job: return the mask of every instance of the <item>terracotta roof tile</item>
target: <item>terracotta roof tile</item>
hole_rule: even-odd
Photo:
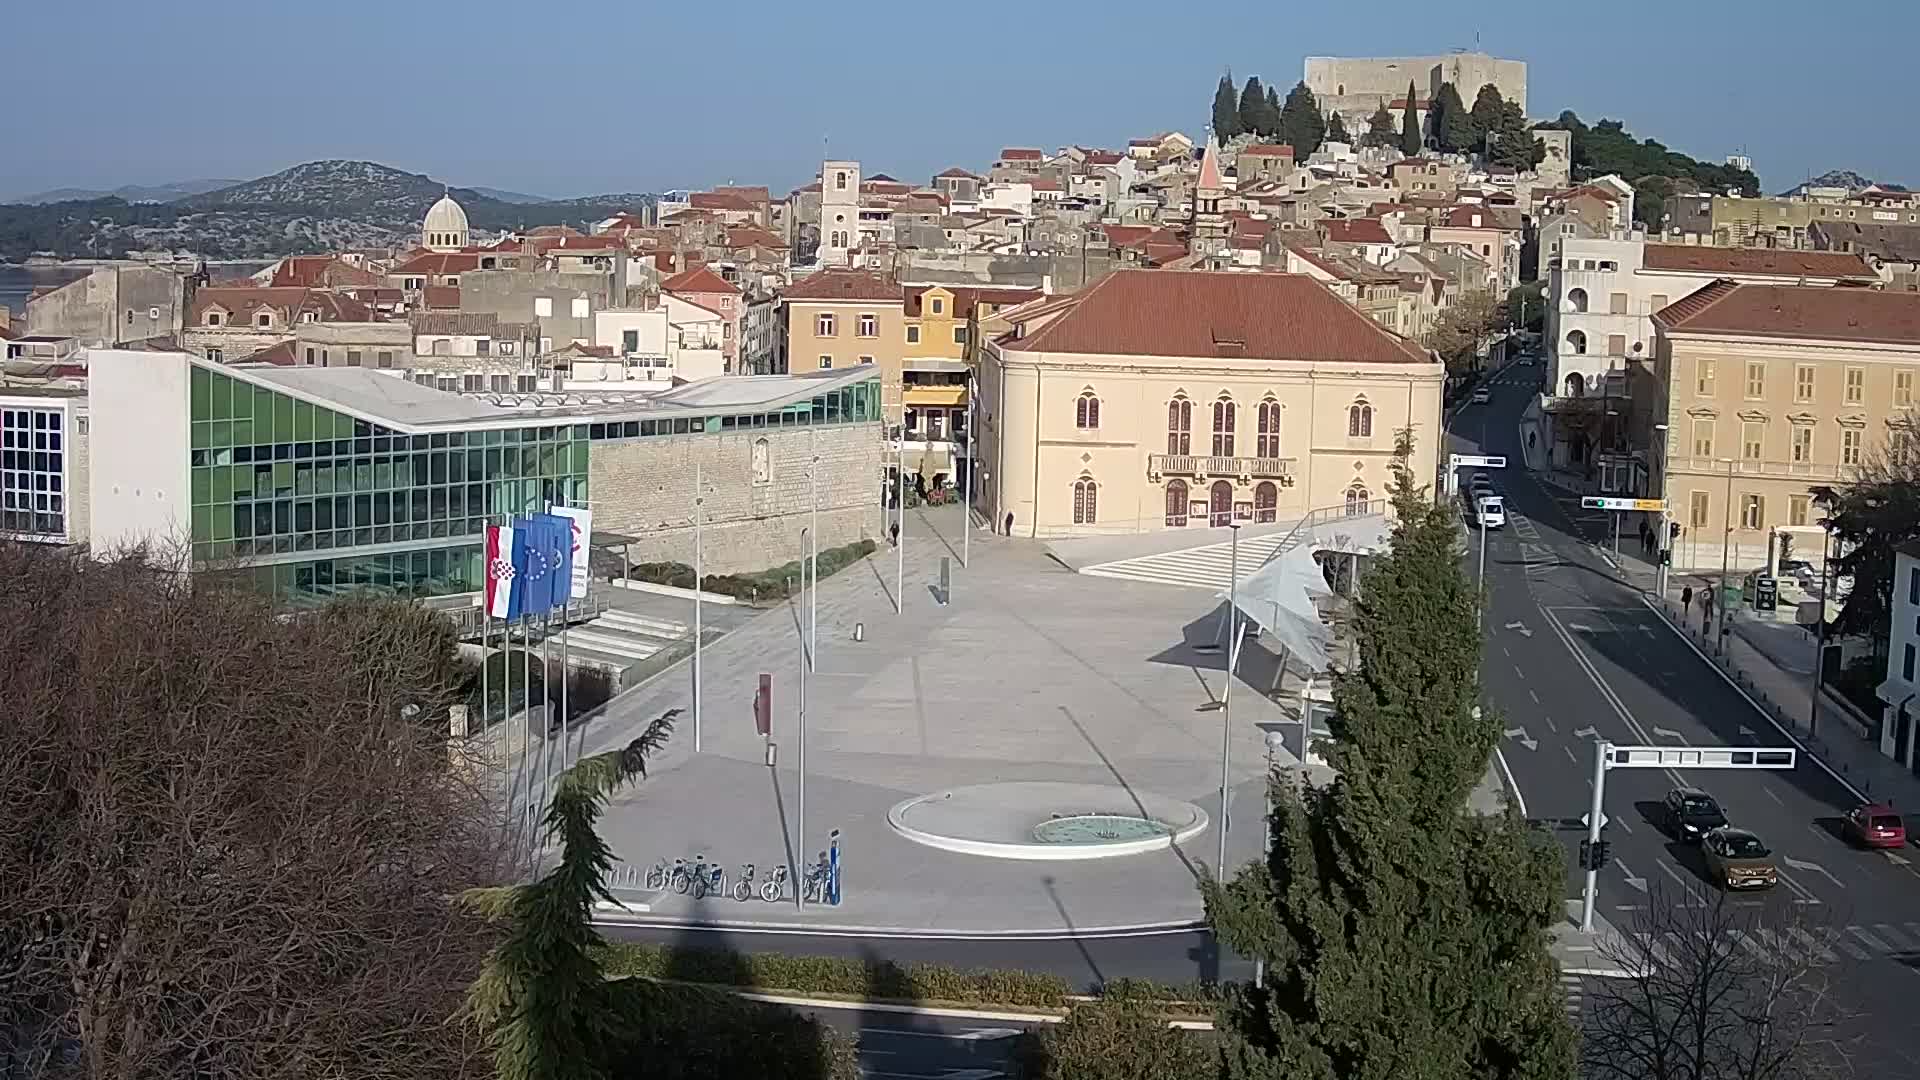
[[[1643,266],[1648,269],[1747,276],[1760,275],[1799,278],[1806,277],[1828,279],[1872,279],[1877,275],[1860,255],[1851,253],[1753,248],[1735,248],[1665,244],[1646,244],[1643,255]]]
[[[1744,284],[1722,278],[1654,314],[1658,323],[1669,331],[1690,334],[1773,337],[1821,341],[1920,345],[1920,294],[1857,287],[1811,286],[1780,284]]]
[[[393,268],[388,272],[390,276],[457,274],[478,269],[481,258],[480,254],[460,253],[435,253],[429,252],[410,259]]]
[[[380,284],[384,281],[383,275],[349,264],[333,255],[289,256],[274,268],[270,284],[274,286],[316,287],[368,286]]]
[[[1038,161],[1043,159],[1043,151],[1035,148],[1006,147],[1000,151],[999,160],[1006,161],[1020,160],[1025,161]]]
[[[447,336],[495,337],[500,333],[497,314],[485,312],[424,312],[411,315],[409,322],[413,335]]]
[[[981,179],[978,175],[959,167],[951,167],[935,175],[935,179],[949,178],[954,179],[962,178]]]
[[[967,319],[979,303],[989,303],[1004,309],[1040,298],[1044,295],[1040,289],[980,288],[939,285],[909,286],[906,291],[905,315],[918,317],[921,313],[922,299],[929,290],[936,288],[945,289],[953,298],[950,314],[957,319]]]
[[[1430,362],[1425,351],[1386,330],[1318,282],[1299,274],[1117,270],[1075,297],[1074,306],[1030,336],[1007,342],[1005,347],[1022,351],[1117,355],[1407,364]]]
[[[265,306],[281,312],[284,323],[290,324],[309,312],[318,321],[369,321],[372,316],[368,306],[344,294],[304,288],[231,284],[205,286],[195,291],[188,318],[196,325],[202,324],[205,312],[218,305],[233,317],[230,321],[235,327],[252,322],[251,315]]]
[[[1325,223],[1327,239],[1331,242],[1375,244],[1392,244],[1392,239],[1378,218],[1359,218],[1347,220],[1330,220]]]
[[[727,192],[694,192],[689,195],[689,207],[696,209],[742,211],[756,211],[760,206],[755,200],[743,194]]]
[[[1278,157],[1293,158],[1295,154],[1293,147],[1288,144],[1255,143],[1247,146],[1239,151],[1239,156]]]
[[[785,293],[786,299],[805,301],[902,301],[903,288],[897,283],[865,270],[829,268],[818,271],[794,283]]]
[[[702,264],[675,275],[661,282],[660,289],[665,292],[700,294],[723,293],[737,296],[741,290]]]
[[[460,290],[458,286],[430,286],[423,289],[423,301],[427,309],[438,310],[458,310],[460,305]]]

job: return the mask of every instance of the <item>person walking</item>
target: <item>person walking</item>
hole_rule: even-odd
[[[1005,517],[1005,534],[1009,537],[1013,536],[1014,515],[1010,510]]]
[[[1693,598],[1693,591],[1691,586],[1683,587],[1681,598],[1683,607],[1683,615],[1690,615],[1690,611]]]

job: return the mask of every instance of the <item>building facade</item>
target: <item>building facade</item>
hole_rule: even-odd
[[[89,505],[89,419],[85,391],[75,389],[13,387],[0,390],[0,539],[65,545],[87,542],[90,536]]]
[[[1882,753],[1920,775],[1920,739],[1915,738],[1915,717],[1920,714],[1920,638],[1920,543],[1910,542],[1896,549],[1887,661],[1884,679],[1877,689],[1877,695],[1884,704],[1879,745]]]
[[[1014,329],[983,348],[977,420],[981,477],[976,493],[1000,521],[1011,513],[1015,534],[1042,537],[1141,532],[1292,520],[1325,506],[1359,506],[1386,496],[1399,432],[1411,436],[1415,476],[1437,475],[1444,368],[1431,353],[1380,327],[1317,281],[1295,274],[1120,270],[1080,294],[1031,304],[1006,314]]]
[[[896,282],[870,271],[826,268],[795,283],[782,297],[786,313],[788,365],[791,371],[841,370],[868,364],[874,365],[881,382],[886,423],[896,426],[902,419],[902,362],[905,350],[904,289]]]

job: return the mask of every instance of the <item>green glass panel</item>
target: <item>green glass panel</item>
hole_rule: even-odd
[[[196,467],[191,470],[190,486],[191,490],[191,503],[195,506],[203,506],[211,501],[211,492],[210,467]]]
[[[190,397],[191,401],[190,416],[195,421],[210,419],[210,373],[201,367],[193,366],[190,373]]]
[[[210,428],[210,423],[205,421],[196,421],[191,424],[191,436],[190,449],[204,449],[209,446]]]
[[[230,471],[230,489],[232,497],[236,499],[250,498],[253,494],[254,474],[254,466],[250,465],[233,466]]]
[[[216,541],[232,541],[232,517],[225,507],[211,507],[211,538]],[[221,546],[231,548],[231,544],[222,544]]]
[[[223,560],[231,558],[233,554],[233,545],[230,540],[217,540],[208,545],[208,560]]]
[[[228,377],[231,389],[231,416],[236,419],[248,419],[252,418],[254,388],[250,384]]]
[[[314,475],[312,463],[308,462],[296,463],[295,482],[295,493],[299,495],[310,495],[314,493]]]
[[[295,427],[295,400],[277,393],[273,398],[273,425],[271,442],[293,442]]]
[[[240,418],[230,421],[230,446],[249,446],[255,444],[253,419],[250,414],[241,414]]]
[[[208,501],[215,504],[226,504],[232,502],[233,492],[232,467],[215,467],[205,470],[209,475],[210,483],[210,496]],[[203,470],[194,470],[197,474]]]
[[[315,419],[315,407],[307,402],[298,400],[295,404],[294,431],[293,440],[299,442],[312,441],[314,437]]]
[[[274,416],[278,397],[265,389],[255,388],[252,400],[253,430],[256,443],[265,444],[275,442],[274,427]]]
[[[576,440],[571,446],[570,455],[571,471],[584,474],[589,468],[590,443],[585,440]]]
[[[212,512],[210,507],[204,506],[195,506],[191,512],[191,519],[192,539],[197,544],[211,539],[211,528]]]
[[[215,373],[209,373],[206,415],[207,419],[220,420],[227,419],[231,416],[229,379],[225,376]]]
[[[334,489],[334,463],[326,458],[315,463],[313,474],[313,490],[318,494],[330,494]]]
[[[231,431],[231,422],[227,420],[215,420],[210,424],[209,439],[209,445],[219,447],[232,447],[233,443]]]

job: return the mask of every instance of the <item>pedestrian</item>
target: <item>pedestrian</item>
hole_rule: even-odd
[[[1689,614],[1691,608],[1693,597],[1693,591],[1690,585],[1683,588],[1681,599],[1683,606],[1683,612]]]
[[[1005,517],[1005,534],[1009,537],[1013,536],[1014,515],[1010,510]]]
[[[897,546],[900,530],[900,525],[897,520],[889,524],[890,537],[893,544]]]

